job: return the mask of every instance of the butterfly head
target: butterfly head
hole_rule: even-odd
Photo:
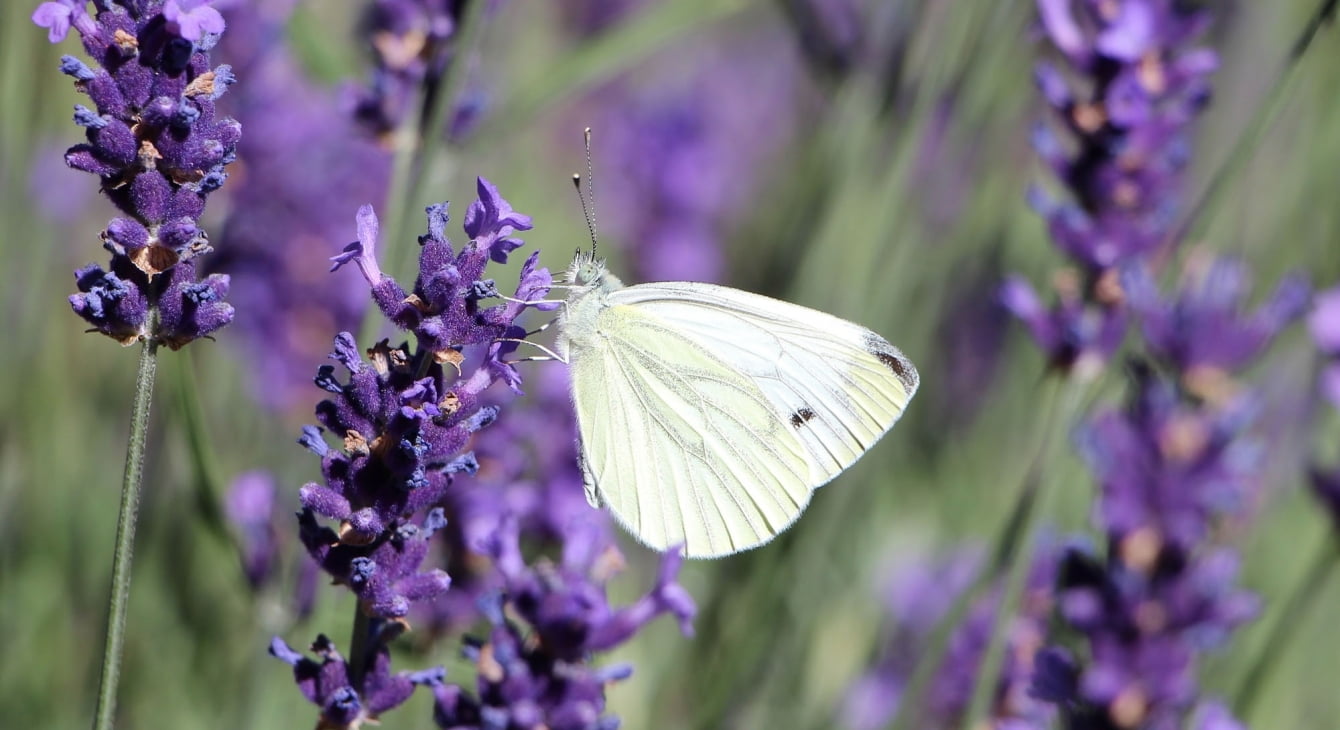
[[[597,258],[593,252],[579,251],[570,265],[565,275],[566,283],[579,290],[606,289],[616,289],[622,286],[618,279],[609,273],[604,259]]]

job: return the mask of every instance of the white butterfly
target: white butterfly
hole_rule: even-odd
[[[896,422],[919,385],[918,372],[899,350],[871,330],[825,313],[732,288],[693,282],[649,283],[625,287],[593,254],[579,254],[566,275],[571,290],[559,320],[558,353],[569,363],[587,499],[594,507],[607,506],[620,523],[640,541],[659,551],[680,544],[688,557],[718,557],[755,547],[775,537],[800,515],[814,491],[850,466]]]

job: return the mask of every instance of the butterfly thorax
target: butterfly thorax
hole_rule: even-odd
[[[569,359],[584,349],[593,346],[600,335],[597,327],[599,314],[609,306],[607,299],[609,294],[623,287],[622,281],[607,271],[604,261],[588,253],[579,253],[566,272],[565,279],[570,288],[565,307],[559,319],[559,335],[557,343],[560,354]]]

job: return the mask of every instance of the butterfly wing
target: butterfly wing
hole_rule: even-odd
[[[595,324],[605,338],[605,345],[571,351],[572,387],[582,441],[582,460],[589,498],[606,506],[637,539],[660,551],[681,543],[690,557],[713,557],[734,553],[765,542],[795,520],[809,499],[807,458],[802,443],[783,426],[762,389],[689,336],[630,306],[614,305],[602,309]]]
[[[821,312],[729,288],[697,283],[660,283],[621,288],[610,293],[594,322],[604,344],[572,353],[573,382],[588,493],[605,506],[638,538],[659,550],[683,542],[690,557],[710,557],[734,553],[768,541],[796,519],[808,502],[810,492],[849,466],[895,422],[917,387],[917,373],[895,348],[869,330]]]
[[[823,485],[852,464],[895,424],[920,384],[917,371],[898,349],[867,328],[819,311],[736,289],[703,283],[671,282],[632,286],[614,292],[609,302],[630,306],[687,337],[760,387],[776,415],[798,436],[805,448],[810,471],[807,484],[813,489]]]

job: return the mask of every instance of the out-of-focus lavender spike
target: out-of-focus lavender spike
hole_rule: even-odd
[[[244,575],[253,589],[263,586],[274,574],[278,566],[280,555],[279,530],[275,522],[277,487],[273,475],[260,471],[250,471],[239,475],[230,485],[225,502],[225,513],[237,531]]]
[[[601,226],[615,245],[626,247],[633,279],[719,281],[725,274],[724,245],[741,213],[767,181],[765,171],[791,137],[804,97],[798,58],[783,36],[775,33],[744,33],[719,42],[703,41],[690,53],[680,53],[647,71],[659,81],[617,82],[599,92],[592,101],[581,106],[582,119],[594,128],[593,150],[600,163],[596,186],[601,205]]]
[[[1238,260],[1192,257],[1177,295],[1165,298],[1144,269],[1130,266],[1123,282],[1130,310],[1139,318],[1152,362],[1133,366],[1132,393],[1126,408],[1098,411],[1078,432],[1077,443],[1100,487],[1094,520],[1106,537],[1106,550],[1071,549],[1063,560],[1056,598],[1060,618],[1087,641],[1085,660],[1066,659],[1054,652],[1035,678],[1035,692],[1058,705],[1071,728],[1204,726],[1231,728],[1233,721],[1223,708],[1203,700],[1196,678],[1199,656],[1223,644],[1237,627],[1258,615],[1259,599],[1236,586],[1239,557],[1233,550],[1215,544],[1216,526],[1247,511],[1257,498],[1267,459],[1258,435],[1259,398],[1249,385],[1233,378],[1258,358],[1278,332],[1301,315],[1309,288],[1299,276],[1287,277],[1256,311],[1246,309],[1250,271]]]
[[[366,85],[345,87],[345,104],[358,126],[378,137],[392,134],[407,122],[420,89],[427,88],[440,92],[448,69],[458,55],[457,42],[466,3],[443,0],[373,0],[368,6],[362,24],[362,32],[373,50],[372,79]],[[448,119],[448,127],[440,132],[457,138],[467,134],[481,116],[485,102],[482,90],[477,87],[467,89]],[[502,0],[480,0],[487,3],[484,12],[493,12]]]
[[[1340,409],[1340,286],[1336,286],[1318,293],[1308,319],[1308,325],[1313,342],[1323,359],[1317,385],[1321,397],[1335,409]],[[1314,493],[1326,510],[1336,529],[1340,531],[1340,466],[1314,465],[1311,469],[1311,485]]]
[[[1022,283],[1011,283],[1002,296],[1002,304],[1024,322],[1054,369],[1090,377],[1100,371],[1121,343],[1126,322],[1119,270],[1168,250],[1177,222],[1177,201],[1186,162],[1186,131],[1209,97],[1208,75],[1218,64],[1212,51],[1190,46],[1206,24],[1207,16],[1170,0],[1132,0],[1122,3],[1102,3],[1089,0],[1037,0],[1042,30],[1067,67],[1065,71],[1046,61],[1037,67],[1036,82],[1067,138],[1063,143],[1052,129],[1041,126],[1034,135],[1034,147],[1055,175],[1063,194],[1057,196],[1038,187],[1030,192],[1030,203],[1045,219],[1053,244],[1071,261],[1074,271],[1057,290],[1057,303],[1047,307]]]
[[[336,283],[323,273],[332,243],[347,238],[349,211],[369,201],[380,204],[389,180],[391,156],[342,113],[338,98],[307,79],[285,44],[284,26],[289,7],[240,2],[229,9],[230,31],[221,46],[247,84],[222,100],[249,133],[238,146],[239,162],[245,172],[230,189],[230,214],[224,223],[219,254],[211,263],[211,270],[226,273],[232,280],[232,292],[251,305],[237,315],[235,332],[241,336],[253,392],[265,406],[283,411],[306,401],[311,377],[309,363],[325,356],[331,331],[354,329],[369,302],[353,271],[340,274]]]

